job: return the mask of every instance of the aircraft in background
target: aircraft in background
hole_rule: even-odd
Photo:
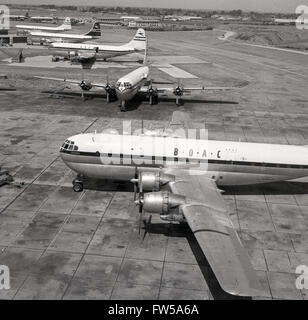
[[[125,75],[117,80],[115,85],[110,83],[108,77],[106,82],[92,82],[88,80],[80,80],[55,78],[51,77],[35,76],[35,78],[64,82],[76,85],[79,85],[82,91],[82,97],[84,97],[83,92],[91,90],[93,88],[100,88],[105,90],[107,99],[107,103],[116,99],[120,100],[120,109],[125,113],[127,102],[131,100],[138,94],[145,94],[149,99],[149,103],[152,105],[158,102],[159,94],[174,94],[177,106],[181,105],[181,98],[184,93],[191,93],[192,91],[229,90],[236,89],[239,87],[209,87],[205,86],[195,87],[185,87],[178,82],[176,86],[168,87],[155,87],[154,84],[173,84],[168,82],[155,81],[149,78],[149,67],[146,62],[147,56],[147,50],[146,48],[143,64],[143,66],[136,69]]]
[[[23,21],[29,18],[28,16],[24,15],[11,15],[11,14],[7,16],[3,16],[8,18],[12,21]]]
[[[287,145],[208,140],[200,138],[186,139],[186,133],[179,135],[176,130],[182,128],[189,130],[195,128],[186,113],[175,111],[173,115],[168,135],[152,132],[144,132],[138,135],[120,134],[106,130],[106,133],[88,133],[75,135],[66,139],[60,150],[60,155],[65,164],[79,175],[73,182],[74,191],[79,192],[83,190],[83,179],[88,178],[130,181],[134,184],[134,197],[139,207],[139,233],[142,220],[146,228],[150,226],[151,215],[147,223],[142,217],[144,211],[153,214],[160,214],[161,219],[169,221],[187,222],[194,234],[210,265],[222,289],[231,294],[243,296],[262,296],[259,282],[251,265],[249,257],[245,251],[230,218],[231,211],[224,201],[219,186],[256,184],[300,178],[308,175],[308,147]]]
[[[69,58],[73,58],[75,62],[85,63],[89,61],[94,61],[98,59],[106,60],[108,58],[125,55],[146,50],[146,46],[147,40],[144,29],[138,29],[133,39],[129,42],[127,44],[114,46],[110,45],[106,45],[87,43],[83,44],[77,43],[68,43],[64,42],[60,43],[51,43],[49,48],[65,50],[69,52]]]
[[[89,32],[88,32],[84,34],[78,34],[58,33],[40,32],[36,32],[30,31],[30,43],[33,42],[38,41],[42,44],[49,44],[53,42],[61,42],[65,41],[78,42],[82,42],[99,38],[101,35],[101,31],[99,22],[95,22]]]
[[[45,22],[49,22],[50,23],[55,21],[55,17],[51,16],[31,16],[33,17],[29,17],[29,18],[31,21],[41,23]]]
[[[71,21],[69,17],[66,17],[62,25],[61,25],[57,27],[38,26],[30,25],[16,25],[16,28],[20,30],[31,31],[29,30],[33,30],[40,31],[38,30],[45,31],[59,32],[63,31],[70,30],[72,29],[71,25]]]
[[[275,24],[282,25],[295,25],[296,21],[295,19],[280,19],[278,18],[273,20]]]

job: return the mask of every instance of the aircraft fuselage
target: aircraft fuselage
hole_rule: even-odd
[[[132,180],[138,171],[157,171],[165,167],[184,168],[190,168],[194,174],[203,174],[215,180],[218,185],[240,185],[261,183],[294,179],[308,175],[308,147],[302,146],[281,145],[239,142],[207,140],[190,140],[186,143],[177,138],[158,137],[153,141],[153,137],[144,135],[138,136],[132,136],[109,134],[81,134],[69,138],[60,149],[60,155],[66,165],[80,175],[92,178],[120,180]],[[74,144],[67,143],[67,141],[74,142]]]
[[[134,98],[134,97],[145,83],[147,81],[149,73],[149,68],[146,66],[137,69],[129,73],[118,80],[115,88],[116,92],[117,98],[122,101],[128,101]]]

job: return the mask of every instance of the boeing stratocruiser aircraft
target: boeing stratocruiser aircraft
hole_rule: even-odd
[[[208,261],[222,289],[231,294],[245,296],[261,296],[260,284],[251,265],[249,257],[245,251],[230,218],[230,210],[224,201],[218,186],[254,184],[298,178],[308,175],[308,146],[299,146],[210,140],[202,139],[182,139],[183,135],[172,132],[146,132],[136,135],[108,133],[92,133],[80,134],[67,138],[60,149],[60,156],[67,166],[79,175],[73,182],[73,188],[76,192],[83,191],[83,177],[130,181],[135,185],[135,200],[139,190],[139,196],[135,203],[139,205],[140,222],[144,211],[154,214],[160,214],[161,220],[187,222],[194,234]],[[175,111],[169,129],[185,128],[189,129],[194,127],[186,114]]]
[[[148,98],[151,105],[157,102],[159,94],[164,94],[169,93],[174,94],[177,106],[181,104],[181,98],[184,93],[190,93],[194,91],[223,90],[230,90],[239,88],[237,87],[209,87],[205,86],[195,87],[185,87],[178,82],[176,86],[170,87],[155,87],[154,84],[163,84],[167,82],[154,81],[149,78],[149,67],[146,62],[147,56],[147,49],[145,51],[143,66],[134,70],[117,80],[116,85],[111,84],[108,79],[108,76],[106,82],[92,82],[88,80],[82,80],[66,79],[47,77],[36,76],[36,78],[50,80],[65,82],[77,85],[82,89],[82,97],[83,95],[83,91],[88,91],[95,87],[105,89],[107,100],[108,103],[111,99],[118,99],[121,101],[120,105],[121,111],[126,111],[126,103],[134,98],[139,93],[147,95]]]

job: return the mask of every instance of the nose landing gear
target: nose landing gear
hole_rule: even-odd
[[[83,184],[82,177],[78,176],[77,175],[77,179],[76,177],[72,182],[73,186],[73,190],[76,192],[82,192],[83,190]]]

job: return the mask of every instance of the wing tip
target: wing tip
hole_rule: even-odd
[[[260,283],[257,279],[256,282],[252,285],[246,285],[239,287],[241,286],[236,287],[231,285],[225,285],[221,283],[219,283],[223,291],[224,291],[231,295],[241,297],[266,297],[265,292]]]

